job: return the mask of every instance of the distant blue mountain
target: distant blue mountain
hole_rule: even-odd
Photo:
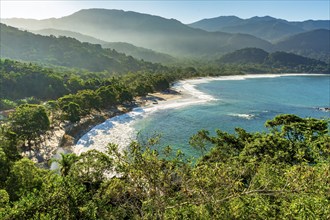
[[[208,31],[219,31],[231,33],[242,33],[249,34],[268,41],[274,42],[287,37],[300,33],[317,29],[330,29],[330,20],[310,20],[299,22],[290,22],[286,20],[274,18],[269,16],[259,17],[254,17],[247,19],[243,19],[233,16],[221,16],[216,18],[204,19],[188,25],[191,27],[202,29]]]
[[[36,20],[12,19],[3,19],[2,22],[8,25],[29,30],[37,30],[49,28],[77,32],[86,35],[108,42],[124,42],[174,56],[187,57],[196,57],[213,56],[218,54],[222,54],[246,47],[257,47],[268,50],[273,46],[269,42],[247,34],[235,34],[219,32],[213,33],[193,28],[186,25],[174,19],[166,19],[161,17],[121,10],[95,9],[85,9],[77,12],[69,16],[57,19]]]

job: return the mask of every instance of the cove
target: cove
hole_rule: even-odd
[[[189,146],[189,138],[199,130],[205,129],[214,134],[216,128],[233,134],[235,127],[241,127],[249,131],[266,131],[263,125],[265,121],[271,119],[279,114],[295,114],[301,117],[309,117],[324,118],[329,117],[329,112],[320,111],[318,107],[329,107],[330,81],[330,75],[315,75],[303,74],[293,75],[289,74],[281,75],[266,75],[251,75],[185,80],[177,83],[173,88],[182,94],[182,98],[171,101],[165,101],[153,106],[144,108],[136,108],[130,113],[112,118],[94,128],[80,139],[74,148],[74,152],[79,154],[90,149],[104,150],[108,142],[116,143],[123,149],[133,140],[137,139],[144,140],[156,133],[161,135],[161,141],[158,147],[171,146],[174,151],[180,150],[187,156],[199,157],[198,152]]]

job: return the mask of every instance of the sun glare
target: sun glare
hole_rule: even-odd
[[[27,18],[42,19],[54,17],[61,17],[65,14],[68,15],[76,11],[76,7],[73,7],[74,2],[56,1],[5,1],[1,0],[1,11],[0,18],[14,18],[12,17],[20,18]]]

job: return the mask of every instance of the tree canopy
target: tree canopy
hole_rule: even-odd
[[[186,157],[180,152],[172,152],[171,147],[156,150],[157,136],[144,143],[133,142],[125,152],[119,152],[117,145],[109,144],[107,152],[89,151],[80,155],[68,154],[57,160],[60,165],[58,173],[40,168],[27,159],[10,159],[0,144],[0,157],[2,180],[0,187],[0,219],[172,219],[330,219],[330,186],[329,182],[330,162],[330,150],[329,121],[310,118],[301,118],[294,115],[280,115],[266,122],[269,132],[250,133],[241,128],[236,128],[236,134],[231,134],[218,130],[215,136],[210,136],[208,131],[202,130],[191,138],[191,146],[202,149],[211,145],[212,149],[196,161]]]

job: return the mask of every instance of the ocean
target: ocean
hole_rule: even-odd
[[[189,145],[189,138],[201,129],[207,130],[214,135],[216,128],[233,134],[236,127],[240,127],[250,132],[265,131],[264,123],[279,114],[295,114],[301,117],[330,118],[330,112],[323,111],[318,108],[330,107],[330,75],[309,75],[305,74],[297,75],[253,75],[195,79],[178,82],[174,87],[175,90],[180,91],[183,95],[182,99],[163,102],[153,106],[144,108],[138,108],[127,114],[110,119],[94,128],[79,140],[74,151],[78,154],[90,149],[104,150],[107,143],[112,142],[117,143],[123,150],[132,140],[146,141],[150,136],[161,135],[161,142],[155,147],[162,148],[168,145],[172,147],[174,151],[180,150],[188,157],[198,157],[199,153]]]

